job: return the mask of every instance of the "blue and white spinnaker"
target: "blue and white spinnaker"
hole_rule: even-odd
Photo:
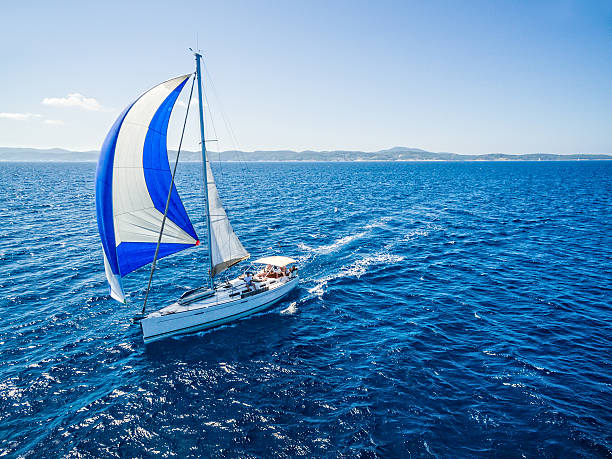
[[[166,138],[169,119],[174,105],[182,89],[191,75],[185,75],[167,81],[149,90],[123,111],[110,130],[103,144],[97,168],[96,189],[97,220],[104,254],[105,271],[111,290],[111,296],[121,302],[126,302],[120,279],[131,272],[153,261],[172,177],[168,160]],[[174,185],[159,250],[158,259],[199,244],[198,238]]]

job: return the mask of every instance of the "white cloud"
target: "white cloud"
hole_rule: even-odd
[[[40,114],[26,113],[0,113],[0,118],[6,119],[10,119],[18,121],[23,121],[35,118],[40,118],[41,116]]]
[[[60,120],[50,119],[46,119],[45,121],[44,119],[44,124],[53,125],[63,125],[64,123],[64,121]]]
[[[92,111],[98,111],[102,110],[102,107],[98,101],[94,98],[88,98],[81,94],[77,93],[70,93],[67,97],[59,98],[45,98],[42,100],[42,104],[46,105],[62,107],[77,107]]]

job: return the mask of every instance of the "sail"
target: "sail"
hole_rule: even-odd
[[[206,167],[208,194],[208,209],[210,216],[210,248],[212,269],[211,276],[218,274],[239,262],[246,259],[250,256],[234,232],[223,206],[218,193],[211,167],[209,161],[206,161]]]
[[[183,87],[191,75],[185,75],[167,81],[149,90],[123,111],[114,123],[103,144],[98,162],[96,182],[96,199],[97,221],[103,249],[106,275],[111,289],[111,296],[121,302],[126,301],[121,286],[121,277],[153,261],[172,178],[167,155],[167,128],[172,109]],[[158,259],[199,244],[198,238],[174,185],[159,251]]]

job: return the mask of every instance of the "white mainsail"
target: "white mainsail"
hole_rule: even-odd
[[[219,196],[210,164],[207,159],[206,165],[208,200],[208,210],[210,217],[210,248],[212,271],[211,269],[211,277],[222,272],[237,263],[250,257],[250,255],[243,246],[232,228]]]

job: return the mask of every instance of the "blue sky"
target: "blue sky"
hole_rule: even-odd
[[[220,138],[219,148],[318,150],[348,149],[372,151],[397,145],[461,153],[577,153],[612,153],[612,1],[369,1],[290,1],[158,2],[154,1],[54,2],[10,2],[3,5],[0,18],[2,70],[0,74],[0,146],[57,147],[79,150],[98,149],[115,117],[133,99],[156,83],[193,70],[193,57],[186,49],[199,43],[216,92],[207,81],[209,105],[214,116],[216,135],[208,123],[209,136]],[[195,118],[189,122],[187,149],[197,149]],[[177,107],[169,138],[170,149],[176,142],[181,107]],[[223,110],[238,140],[232,142],[220,114]]]

